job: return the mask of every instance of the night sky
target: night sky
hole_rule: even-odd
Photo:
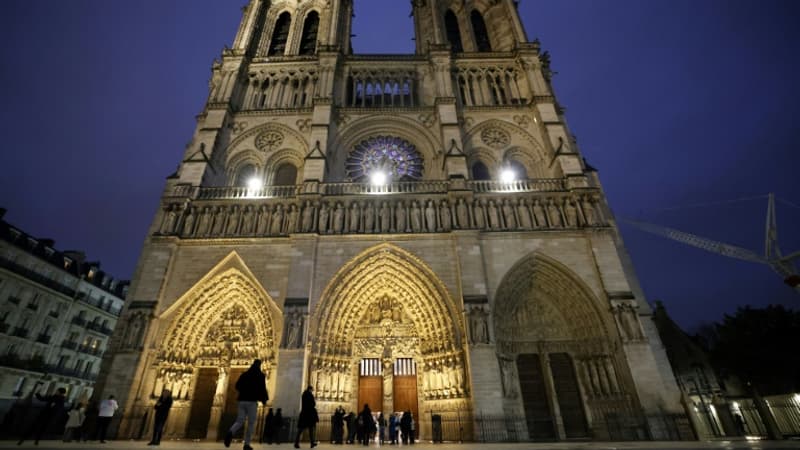
[[[800,180],[798,173],[800,128],[800,1],[649,0],[521,0],[520,9],[530,40],[538,37],[552,56],[556,92],[585,157],[598,170],[615,214],[674,227],[763,252],[766,198],[730,203],[718,202],[775,193],[789,203],[778,203],[779,234],[785,254],[800,249]],[[117,278],[131,278],[150,221],[154,215],[166,177],[175,170],[206,98],[211,61],[234,39],[244,1],[180,0],[97,1],[7,0],[0,3],[0,132],[0,205],[9,209],[5,219],[35,236],[54,238],[58,249],[82,249]],[[766,267],[712,255],[622,225],[622,232],[649,301],[662,299],[673,317],[690,329],[745,304],[800,306],[800,298]],[[354,51],[361,53],[413,53],[413,24],[408,0],[356,0]]]

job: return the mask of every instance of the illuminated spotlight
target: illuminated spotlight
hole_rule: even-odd
[[[256,177],[252,177],[254,178],[250,178],[247,182],[247,185],[248,189],[253,190],[257,190],[261,188],[262,187],[262,183],[260,179]]]
[[[388,180],[388,177],[386,173],[382,171],[374,171],[370,176],[370,180],[372,184],[378,186],[382,186],[386,184]]]
[[[511,169],[506,168],[501,171],[500,178],[501,182],[506,183],[510,183],[516,180],[516,176],[515,172]]]

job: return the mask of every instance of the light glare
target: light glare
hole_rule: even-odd
[[[258,178],[254,177],[252,178],[251,178],[247,181],[247,185],[248,189],[252,190],[256,190],[261,188],[261,182]]]
[[[371,174],[370,179],[372,184],[377,186],[381,186],[386,184],[387,180],[387,174],[382,171],[376,171]]]
[[[511,169],[503,169],[501,173],[500,178],[503,183],[510,183],[516,180],[516,176],[515,172]]]

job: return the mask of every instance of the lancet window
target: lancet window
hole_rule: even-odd
[[[317,39],[319,24],[319,15],[316,11],[312,11],[307,17],[304,24],[299,54],[302,55],[312,55],[316,53]]]
[[[417,106],[415,72],[397,71],[353,71],[348,79],[348,92],[347,105],[353,107],[412,107]]]
[[[297,176],[297,168],[293,164],[289,163],[284,163],[279,166],[276,171],[274,177],[272,185],[277,186],[292,186],[296,184]]]
[[[471,14],[471,21],[473,30],[475,37],[477,48],[479,52],[491,52],[492,49],[486,25],[482,15],[477,10],[473,10]]]
[[[279,56],[283,55],[285,51],[291,24],[291,16],[288,12],[284,12],[279,17],[274,28],[268,52],[268,56]]]
[[[315,94],[318,77],[316,71],[297,70],[295,71],[279,71],[268,73],[251,74],[251,87],[245,100],[246,107],[251,110],[307,107],[311,106]]]
[[[257,176],[256,168],[252,165],[246,165],[239,169],[236,175],[235,186],[240,187],[248,187],[248,183]]]
[[[452,51],[456,53],[460,53],[463,52],[463,46],[457,16],[449,9],[445,15],[445,26],[448,42],[450,43]]]
[[[489,171],[487,167],[484,163],[480,161],[476,161],[471,167],[472,177],[473,180],[490,180],[490,176]]]

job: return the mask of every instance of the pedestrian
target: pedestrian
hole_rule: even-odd
[[[64,411],[64,405],[66,398],[66,389],[62,387],[57,389],[56,393],[52,395],[43,396],[38,393],[34,394],[37,399],[45,403],[44,407],[31,425],[21,437],[17,444],[20,445],[28,438],[33,435],[35,439],[35,444],[38,445],[40,439],[50,423],[55,418],[60,418]]]
[[[113,395],[110,395],[107,400],[100,401],[97,420],[97,429],[95,438],[99,439],[100,443],[105,443],[106,433],[114,414],[118,408],[118,404]]]
[[[359,415],[358,421],[359,435],[359,439],[363,446],[369,446],[370,436],[375,426],[374,420],[369,405],[365,403],[363,408]]]
[[[162,437],[163,432],[169,413],[171,407],[173,403],[173,398],[169,389],[164,389],[161,394],[154,407],[155,411],[155,418],[154,423],[153,436],[148,445],[154,446],[158,446]]]
[[[261,439],[262,443],[272,444],[273,429],[274,421],[274,416],[273,409],[269,408],[266,416],[264,420],[263,430]]]
[[[409,439],[411,431],[411,413],[407,409],[403,414],[400,420],[400,427],[402,435],[402,444],[409,444]]]
[[[355,444],[355,438],[357,431],[357,422],[355,413],[352,411],[346,416],[347,432],[347,444]]]
[[[312,448],[316,447],[317,443],[315,439],[316,437],[316,425],[319,421],[315,400],[313,394],[313,388],[310,384],[301,396],[301,409],[298,422],[298,429],[294,445],[295,448],[300,448],[299,442],[302,434],[305,429],[309,429],[310,447]]]
[[[740,436],[744,436],[746,433],[744,421],[742,415],[738,413],[734,413],[733,417],[737,433]]]
[[[285,429],[282,414],[282,408],[277,408],[277,410],[273,422],[274,423],[273,428],[274,432],[273,437],[275,444],[281,444],[282,439],[283,435],[283,430]]]
[[[409,440],[410,444],[414,444],[415,440],[415,422],[413,417],[413,413],[410,411],[408,411],[409,419]]]
[[[257,414],[258,407],[257,403],[260,402],[265,406],[269,398],[266,386],[265,374],[261,371],[261,360],[255,359],[249,369],[240,375],[235,385],[235,387],[238,392],[238,408],[236,421],[227,432],[224,438],[224,443],[225,447],[230,447],[231,442],[235,433],[244,426],[245,420],[247,420],[248,424],[244,437],[243,450],[253,450],[250,445],[253,432],[256,426]]]
[[[97,421],[99,410],[99,405],[97,401],[93,400],[94,401],[90,401],[85,411],[85,419],[81,431],[81,440],[87,443],[91,435],[93,436],[92,432],[96,433],[97,425]]]
[[[377,421],[378,426],[379,442],[382,446],[384,444],[385,438],[385,431],[387,422],[382,412],[380,412]]]
[[[81,429],[85,419],[85,409],[82,403],[78,403],[67,413],[68,419],[65,425],[65,430],[63,438],[63,442],[71,442],[74,438],[77,442],[81,440]]]
[[[398,423],[397,419],[396,414],[392,413],[389,418],[389,434],[390,444],[394,445],[398,443],[397,438],[397,431]]]
[[[343,444],[344,438],[345,411],[343,407],[339,406],[336,410],[332,418],[332,426],[333,434],[332,443],[340,445]]]

